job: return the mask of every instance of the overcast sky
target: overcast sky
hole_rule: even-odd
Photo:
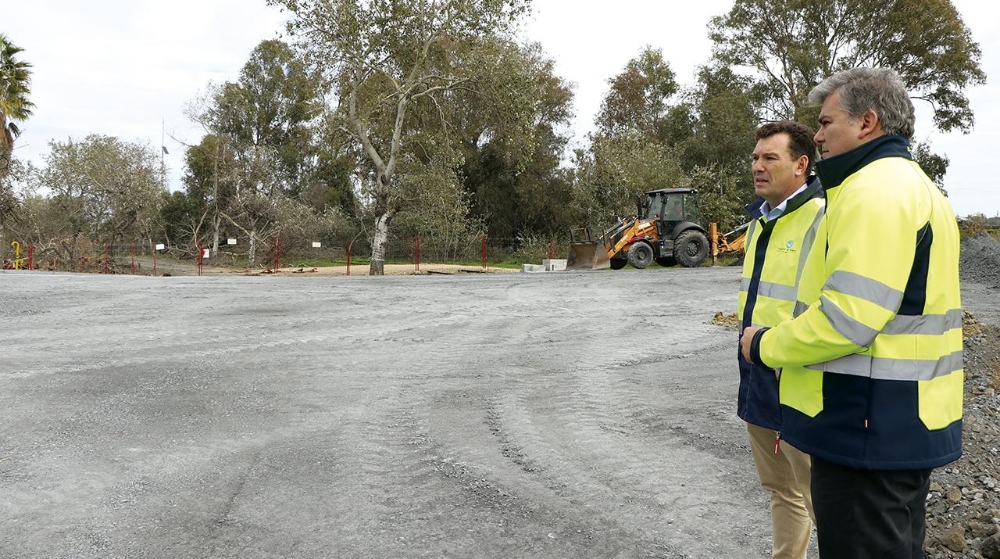
[[[283,14],[259,0],[174,0],[168,3],[145,0],[33,0],[4,6],[0,30],[24,50],[20,57],[33,64],[32,98],[37,107],[15,146],[17,156],[41,163],[51,140],[81,139],[92,132],[159,146],[164,132],[170,188],[179,190],[184,143],[198,143],[203,132],[183,116],[183,108],[203,91],[209,82],[234,81],[253,48],[262,40],[274,38],[282,31]],[[534,0],[535,11],[522,34],[539,42],[555,61],[558,74],[575,85],[575,144],[583,146],[610,79],[647,44],[661,49],[682,85],[693,85],[696,66],[705,62],[711,52],[706,27],[710,17],[726,13],[733,0],[705,0],[684,3],[631,0],[586,3],[575,0]],[[982,64],[990,83],[967,92],[978,122],[972,134],[942,134],[931,131],[927,107],[918,106],[917,140],[930,140],[934,151],[945,154],[952,161],[945,182],[957,214],[1000,215],[1000,190],[996,172],[989,165],[1000,142],[1000,20],[990,11],[992,3],[975,0],[953,0],[983,51]]]

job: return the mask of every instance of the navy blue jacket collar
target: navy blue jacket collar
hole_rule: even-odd
[[[825,190],[837,187],[848,177],[875,160],[888,157],[902,157],[913,160],[909,150],[909,140],[902,135],[885,135],[857,147],[849,151],[817,162],[816,170]]]

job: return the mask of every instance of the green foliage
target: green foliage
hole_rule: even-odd
[[[26,120],[31,116],[34,103],[30,101],[31,64],[18,58],[24,50],[12,43],[4,34],[0,33],[0,179],[8,174],[13,152],[13,142],[21,132],[17,123]],[[3,202],[0,206],[0,225],[14,206]],[[9,202],[12,198],[11,194],[0,189],[0,196]]]
[[[677,150],[667,145],[650,141],[644,137],[635,135],[611,138],[593,137],[590,151],[577,153],[577,174],[573,197],[575,214],[578,218],[577,224],[604,228],[616,221],[616,217],[636,215],[636,198],[646,191],[681,186],[686,179]]]
[[[164,189],[158,154],[149,146],[123,141],[117,138],[99,135],[89,135],[83,141],[50,142],[50,153],[46,158],[46,166],[41,175],[41,184],[52,192],[53,203],[63,217],[66,228],[65,234],[76,236],[83,235],[104,245],[146,239],[158,226]]]
[[[457,100],[454,133],[462,147],[461,180],[470,197],[470,221],[480,224],[494,238],[503,238],[515,244],[518,236],[532,231],[547,232],[562,230],[567,226],[566,211],[570,186],[559,166],[562,153],[567,143],[565,133],[571,113],[572,94],[568,85],[554,74],[554,62],[544,57],[537,43],[523,47],[511,42],[499,42],[494,47],[492,81],[496,83],[481,94],[461,91]]]
[[[0,234],[6,224],[14,226],[25,222],[22,203],[23,199],[27,197],[28,186],[37,175],[37,171],[31,163],[12,158],[10,162],[6,173],[0,173]]]
[[[204,216],[204,206],[197,197],[186,192],[179,191],[171,193],[164,193],[160,213],[164,235],[169,245],[192,245],[197,242],[199,225]]]
[[[946,196],[947,192],[944,187],[944,179],[949,163],[949,159],[945,156],[935,154],[931,152],[929,144],[925,142],[917,142],[911,145],[911,150],[913,158],[921,167],[928,176]]]
[[[684,138],[676,143],[683,152],[683,167],[690,174],[697,168],[714,168],[721,172],[738,178],[740,187],[752,187],[747,159],[756,144],[755,131],[759,122],[758,108],[762,104],[765,94],[751,79],[735,74],[730,68],[705,66],[699,69],[698,83],[689,95],[690,102],[685,108],[690,111],[690,126]]]
[[[725,233],[748,221],[749,217],[744,206],[754,199],[753,190],[741,186],[743,177],[715,166],[696,167],[691,173],[687,186],[698,190],[700,207],[705,227],[710,223],[716,222],[720,233]]]
[[[269,192],[276,187],[293,196],[302,192],[304,179],[312,169],[317,148],[313,140],[313,129],[310,125],[318,119],[322,107],[321,90],[322,84],[318,74],[309,71],[304,61],[285,43],[275,40],[261,41],[243,67],[238,82],[223,84],[216,92],[212,103],[205,116],[214,134],[227,138],[238,160],[251,161],[259,150],[268,150],[275,165],[273,172],[265,175],[259,186]]]
[[[362,202],[367,205],[374,226],[371,232],[373,275],[381,274],[391,221],[414,198],[407,196],[398,172],[403,158],[413,161],[443,161],[454,151],[449,130],[456,100],[463,90],[500,100],[504,93],[517,93],[520,88],[494,89],[492,85],[505,79],[492,72],[504,58],[490,58],[530,6],[527,0],[445,0],[433,3],[396,0],[269,0],[268,4],[281,6],[293,14],[288,28],[309,60],[321,67],[335,88],[338,105],[330,122],[348,134],[358,158]],[[431,122],[432,114],[437,126],[415,126],[415,122]],[[517,104],[504,107],[516,114],[521,113]],[[440,147],[443,154],[430,153]]]
[[[600,135],[610,137],[626,134],[640,134],[663,140],[669,125],[669,108],[668,101],[679,89],[674,73],[665,60],[661,50],[646,46],[637,57],[628,62],[623,72],[609,80],[610,89],[603,102],[596,121]]]
[[[714,43],[714,58],[724,66],[751,68],[770,94],[763,114],[770,120],[790,118],[805,122],[814,122],[815,109],[808,109],[807,94],[821,80],[837,71],[858,66],[879,66],[892,68],[898,72],[914,96],[930,103],[934,111],[934,124],[943,131],[960,130],[968,132],[973,124],[973,113],[963,92],[964,88],[985,83],[985,75],[980,66],[981,51],[950,0],[833,0],[826,2],[798,0],[737,0],[727,15],[712,18],[709,35]]]

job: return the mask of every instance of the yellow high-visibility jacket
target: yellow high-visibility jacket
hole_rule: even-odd
[[[738,300],[738,315],[743,329],[748,326],[775,326],[792,317],[797,297],[797,285],[820,226],[825,205],[819,180],[812,176],[807,186],[788,200],[784,212],[774,220],[768,220],[760,214],[760,199],[747,206],[747,210],[754,219],[748,228],[742,278]],[[736,414],[747,423],[774,430],[780,429],[781,417],[778,394],[778,383],[773,370],[749,364],[737,350],[740,378]]]
[[[958,266],[960,242],[955,215],[948,201],[910,157],[906,138],[890,134],[817,164],[817,171],[827,193],[827,211],[821,234],[826,234],[826,250],[813,250],[810,258],[823,258],[822,266],[807,264],[800,284],[795,318],[756,335],[751,350],[753,362],[781,369],[780,394],[783,415],[780,435],[795,447],[822,459],[855,468],[881,470],[934,468],[961,457],[963,385],[962,324]]]

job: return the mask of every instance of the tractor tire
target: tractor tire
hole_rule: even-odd
[[[648,243],[642,242],[636,242],[629,248],[628,255],[628,261],[634,268],[643,269],[647,267],[652,263],[654,254],[653,248]]]
[[[628,263],[627,257],[622,257],[620,258],[616,257],[610,259],[609,264],[610,262],[610,268],[614,270],[619,270],[625,267]]]
[[[699,231],[694,229],[690,229],[681,233],[676,239],[674,243],[674,256],[681,265],[685,267],[697,267],[707,258],[709,250],[709,243],[707,237]]]
[[[661,257],[656,259],[657,264],[663,267],[671,267],[677,265],[677,260],[672,257]]]

